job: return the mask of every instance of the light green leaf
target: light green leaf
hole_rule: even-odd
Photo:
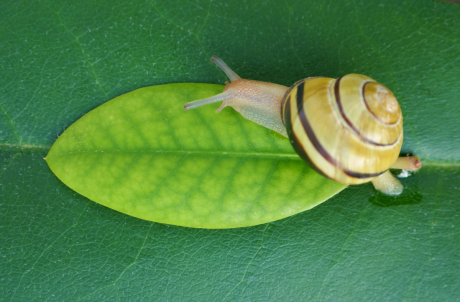
[[[230,108],[218,115],[215,111],[217,104],[192,111],[184,111],[183,104],[193,100],[205,98],[222,92],[224,86],[207,84],[189,84],[185,83],[154,86],[139,89],[116,98],[91,111],[68,128],[55,143],[46,158],[51,169],[65,184],[79,193],[103,205],[133,216],[152,221],[191,227],[210,228],[225,228],[249,226],[277,220],[312,208],[347,187],[326,179],[307,166],[294,152],[287,139],[273,132],[246,120]]]

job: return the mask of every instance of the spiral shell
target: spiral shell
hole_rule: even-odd
[[[290,141],[297,153],[316,170],[325,176],[338,182],[349,184],[358,184],[367,182],[385,172],[397,159],[401,148],[403,139],[402,114],[398,102],[390,90],[367,76],[355,74],[350,74],[337,79],[323,77],[309,78],[299,81],[287,91],[282,103],[281,118],[287,130]]]

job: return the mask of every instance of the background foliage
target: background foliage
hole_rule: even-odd
[[[208,301],[301,300],[336,301],[376,300],[437,301],[455,300],[458,296],[460,243],[459,226],[460,135],[458,129],[460,86],[460,48],[459,5],[429,1],[315,1],[129,1],[27,1],[3,1],[0,5],[0,182],[0,290],[5,301],[42,300],[161,300]],[[388,86],[398,97],[405,116],[405,138],[403,150],[420,156],[427,165],[417,175],[405,181],[417,197],[398,204],[374,195],[371,185],[351,187],[316,208],[283,220],[255,227],[227,230],[203,230],[171,226],[139,220],[103,207],[77,194],[61,183],[51,172],[43,159],[59,134],[83,114],[112,98],[143,86],[180,82],[222,83],[227,79],[208,60],[213,55],[218,55],[241,76],[288,85],[307,76],[321,75],[334,77],[353,72],[366,74]]]

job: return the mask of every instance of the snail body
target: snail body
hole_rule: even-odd
[[[223,101],[217,112],[228,106],[232,107],[244,117],[288,137],[293,147],[299,156],[319,173],[338,182],[348,184],[359,184],[372,181],[376,189],[390,195],[399,195],[403,189],[402,184],[389,172],[388,168],[399,168],[416,171],[421,165],[417,157],[404,157],[398,158],[403,139],[402,114],[398,103],[392,92],[383,85],[364,75],[350,74],[337,79],[322,77],[307,78],[299,81],[289,88],[283,85],[242,79],[221,60],[215,56],[210,59],[225,72],[231,81],[225,88],[223,93],[207,99],[195,101],[184,105],[185,110],[215,102]]]

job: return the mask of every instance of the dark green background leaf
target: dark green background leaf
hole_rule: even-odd
[[[458,123],[460,91],[460,46],[459,5],[428,1],[239,1],[217,2],[133,1],[127,2],[53,1],[3,1],[0,7],[0,137],[2,165],[0,180],[0,281],[0,291],[4,300],[187,300],[202,301],[307,300],[338,301],[376,300],[435,301],[456,300],[459,295],[459,188],[460,136]],[[301,78],[318,75],[334,77],[353,72],[363,73],[385,84],[397,95],[404,113],[405,123],[404,151],[414,153],[430,164],[406,182],[423,197],[419,203],[384,207],[376,205],[371,185],[352,187],[310,211],[269,224],[234,230],[198,230],[152,223],[133,218],[98,205],[70,190],[53,175],[43,159],[52,144],[65,128],[90,110],[110,99],[143,86],[181,82],[224,83],[226,77],[208,62],[211,55],[218,55],[242,77],[289,85]]]

